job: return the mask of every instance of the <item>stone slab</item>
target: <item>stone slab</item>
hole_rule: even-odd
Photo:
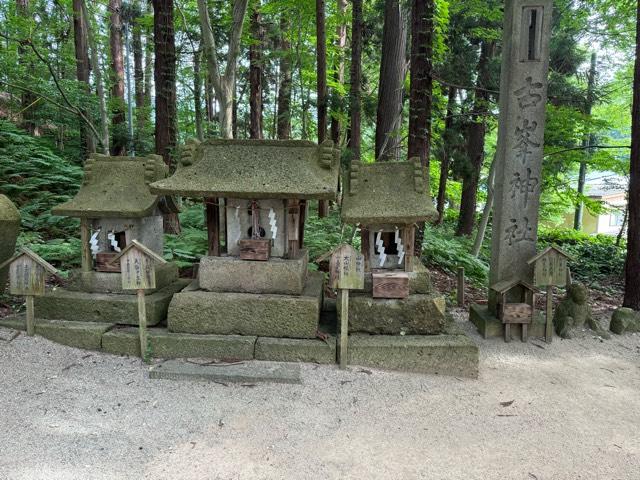
[[[629,308],[622,307],[614,311],[610,324],[610,330],[614,333],[620,335],[627,333],[631,333],[640,332],[640,312],[637,312]]]
[[[263,336],[268,337],[315,338],[320,315],[324,277],[322,273],[317,272],[309,275],[302,296],[198,291],[184,292],[174,295],[169,308],[167,319],[168,329],[172,332],[202,334]]]
[[[287,363],[263,362],[249,362],[236,365],[198,365],[176,360],[170,360],[159,365],[152,367],[149,372],[149,378],[154,379],[182,380],[193,381],[210,381],[227,383],[268,383],[301,384],[300,369],[299,364]]]
[[[59,320],[52,320],[37,318],[35,322],[35,333],[38,335],[60,344],[83,349],[92,350],[99,350],[101,347],[101,341],[103,334],[113,327],[113,324],[89,322],[83,322]],[[21,330],[26,330],[26,320],[23,314],[0,319],[0,326]]]
[[[66,289],[70,291],[77,291],[91,293],[110,293],[136,295],[136,291],[122,289],[122,281],[121,274],[116,272],[98,272],[96,271],[84,272],[80,270],[74,270],[71,273]],[[152,290],[146,290],[147,294],[156,292],[174,283],[179,277],[178,266],[174,263],[170,262],[165,264],[160,264],[156,266],[156,288]]]
[[[409,279],[409,291],[411,295],[416,294],[429,294],[434,293],[430,272],[428,270],[421,262],[414,262],[415,264],[413,272],[407,272]],[[365,283],[364,292],[371,293],[373,289],[372,278],[372,273],[365,273]]]
[[[332,364],[336,363],[336,337],[329,336],[325,341],[318,339],[297,339],[265,337],[259,337],[255,345],[255,359],[258,360],[284,362],[303,362],[323,364]]]
[[[348,364],[376,368],[473,378],[477,378],[479,366],[479,351],[477,345],[466,335],[447,335],[403,336],[373,335],[354,334],[349,336],[348,353]]]
[[[485,338],[498,337],[504,337],[504,326],[501,321],[492,315],[486,305],[472,304],[470,308],[469,320],[477,327],[479,333]],[[540,311],[536,311],[533,321],[528,327],[528,337],[545,337],[546,325],[544,314]],[[521,325],[517,324],[512,324],[510,328],[512,340],[521,340]]]
[[[153,328],[148,330],[148,334],[151,347],[151,355],[156,358],[208,358],[229,361],[250,360],[254,358],[254,348],[256,341],[256,337],[232,335],[202,335],[179,333],[171,333],[161,328]],[[102,351],[118,355],[140,356],[139,332],[137,328],[131,327],[116,328],[104,334],[102,340]]]
[[[349,332],[392,335],[398,334],[419,335],[430,335],[442,333],[446,322],[446,301],[444,297],[437,295],[411,295],[405,299],[374,299],[368,294],[352,294],[349,301]]]
[[[304,249],[297,259],[272,258],[265,262],[240,260],[236,257],[216,257],[210,256],[201,258],[198,274],[200,289],[217,292],[256,293],[293,295],[300,295],[303,291],[306,278],[308,259],[308,252]]]
[[[79,292],[58,288],[35,299],[36,316],[47,319],[62,319],[71,321],[98,322],[132,325],[138,325],[137,297],[130,295]],[[183,289],[190,281],[186,279],[181,279],[156,292],[145,297],[147,317],[147,324],[151,327],[162,322],[166,317],[168,307],[173,295]]]

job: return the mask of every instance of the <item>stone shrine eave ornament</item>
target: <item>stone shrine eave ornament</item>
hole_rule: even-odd
[[[330,140],[318,145],[308,141],[258,140],[208,140],[201,143],[191,140],[187,146],[187,154],[183,154],[180,166],[172,177],[152,183],[151,188],[152,193],[164,195],[179,195],[189,197],[217,197],[251,199],[305,199],[334,200],[337,196],[339,173],[339,152]]]

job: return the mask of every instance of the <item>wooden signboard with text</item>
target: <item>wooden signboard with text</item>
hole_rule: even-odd
[[[339,247],[333,252],[330,262],[330,280],[329,287],[336,289],[360,290],[364,288],[364,256],[353,247],[345,244]]]

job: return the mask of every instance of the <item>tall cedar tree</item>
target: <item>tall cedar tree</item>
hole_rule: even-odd
[[[636,42],[636,55],[634,72],[633,91],[632,124],[632,137],[630,163],[630,182],[628,204],[629,211],[628,216],[628,235],[627,254],[625,270],[625,292],[623,306],[636,310],[640,310],[640,179],[640,0],[637,5]]]
[[[425,171],[425,175],[429,174],[429,163],[431,132],[432,98],[433,78],[432,79],[433,28],[434,0],[413,0],[411,17],[412,21],[410,70],[408,158],[418,157]],[[417,256],[421,255],[424,232],[424,224],[419,224],[416,229],[414,252]]]
[[[327,129],[327,69],[326,46],[325,2],[326,0],[316,0],[316,11],[317,63],[317,105],[318,127],[318,144],[322,143],[326,139]],[[318,204],[318,216],[322,218],[328,214],[328,201],[320,200]]]
[[[352,11],[352,30],[351,49],[350,86],[350,141],[349,146],[351,150],[353,160],[359,161],[361,156],[361,94],[362,68],[361,64],[362,48],[362,32],[363,28],[362,19],[362,0],[353,0]]]
[[[279,47],[280,53],[280,84],[278,89],[277,110],[277,139],[289,139],[291,136],[291,108],[292,86],[292,68],[290,54],[291,45],[288,38],[289,23],[283,14],[280,19],[280,43]]]
[[[386,160],[399,158],[400,138],[399,134],[403,101],[403,87],[406,65],[406,24],[399,0],[385,0],[382,52],[379,81],[375,141],[375,154],[376,160]]]
[[[264,40],[264,30],[263,30],[259,4],[256,4],[252,12],[250,22],[251,32],[251,44],[249,50],[249,78],[250,92],[249,96],[250,112],[250,126],[249,133],[251,139],[262,139],[263,135],[262,116],[263,112],[262,97],[262,51]]]
[[[35,103],[38,98],[32,93],[24,90],[21,94],[21,104],[22,120],[21,127],[27,131],[30,135],[34,135],[36,131],[36,124],[34,118]],[[16,11],[18,15],[22,17],[28,17],[29,13],[29,0],[16,0]],[[24,64],[27,71],[31,71],[26,60],[27,47],[20,44],[18,48],[19,60],[21,64]]]
[[[142,14],[138,0],[133,4],[133,45],[134,67],[134,83],[136,114],[136,127],[138,140],[141,138],[146,126],[145,98],[144,81],[144,60],[142,40],[142,27],[139,23],[139,19]],[[137,151],[142,149],[136,148]]]
[[[127,136],[125,108],[125,87],[124,76],[123,43],[122,33],[123,29],[122,18],[122,0],[109,0],[110,22],[110,44],[111,64],[112,86],[111,92],[112,118],[112,138],[111,154],[117,156],[126,154]]]
[[[334,79],[337,85],[342,85],[344,82],[344,72],[345,68],[344,61],[344,50],[346,45],[347,31],[347,26],[344,19],[344,15],[347,7],[347,0],[337,0],[338,13],[340,18],[336,29],[336,45],[337,49]],[[332,105],[331,126],[331,138],[336,146],[340,146],[341,136],[341,116],[343,108],[341,95],[338,89],[333,89],[332,94]]]
[[[453,113],[456,102],[457,88],[449,85],[448,90],[448,96],[446,116],[444,124],[442,156],[440,168],[440,174],[437,201],[437,207],[438,215],[437,224],[442,224],[444,219],[445,209],[447,180],[449,175],[449,171],[451,163],[451,150],[448,140],[451,135],[453,127]]]
[[[486,127],[486,117],[489,110],[489,94],[487,90],[490,80],[489,63],[493,55],[495,43],[491,41],[483,41],[478,64],[478,73],[475,91],[475,98],[471,120],[467,128],[467,162],[463,170],[463,179],[459,218],[456,232],[457,236],[471,235],[475,224],[478,190],[481,171],[484,161],[484,154]]]
[[[88,95],[90,92],[90,66],[88,44],[88,35],[85,21],[82,9],[83,0],[72,0],[73,16],[74,38],[74,44],[76,64],[76,76],[82,87]],[[95,139],[90,130],[82,120],[80,134],[83,153],[83,159],[90,153],[95,153]],[[84,109],[82,111],[84,115],[88,112]]]

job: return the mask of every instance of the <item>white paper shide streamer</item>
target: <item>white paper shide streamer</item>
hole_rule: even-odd
[[[380,261],[379,267],[383,267],[387,257],[382,239],[382,230],[381,230],[377,233],[376,238],[376,249],[378,253]]]
[[[405,255],[404,246],[398,229],[396,229],[395,232],[395,242],[397,246],[398,256],[398,265],[401,265],[403,261]]]
[[[107,238],[113,248],[115,252],[121,252],[121,250],[115,237],[115,235],[113,232],[109,232],[107,236]]]
[[[268,216],[269,220],[269,224],[271,229],[272,235],[272,239],[276,239],[278,227],[277,226],[276,218],[276,214],[272,207],[271,209],[270,207]]]
[[[98,237],[101,231],[101,229],[99,229],[93,233],[90,238],[89,242],[91,253],[93,258],[97,258],[96,257],[99,252],[98,240]]]

